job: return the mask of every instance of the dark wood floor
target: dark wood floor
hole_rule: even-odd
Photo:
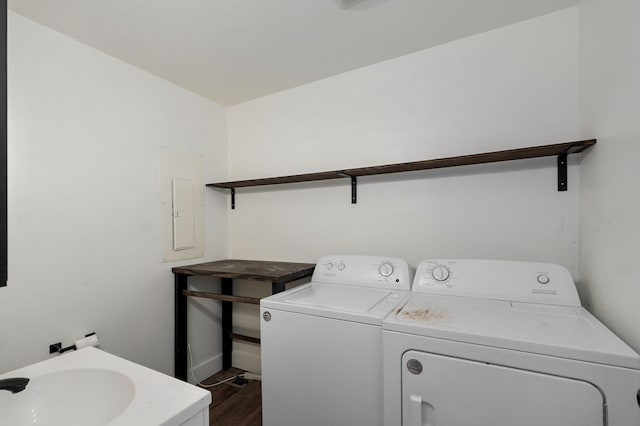
[[[212,402],[209,409],[210,426],[225,426],[229,425],[248,426],[261,426],[262,422],[261,395],[261,381],[250,380],[244,387],[240,388],[227,383],[222,384],[208,389],[212,395]],[[228,370],[220,372],[204,381],[205,384],[214,383],[245,372],[236,368],[232,368]]]

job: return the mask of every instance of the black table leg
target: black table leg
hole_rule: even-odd
[[[187,282],[188,276],[183,274],[174,274],[175,289],[174,304],[175,302],[174,345],[175,352],[174,361],[174,373],[176,378],[185,381],[187,380],[187,346],[188,342],[187,337],[187,298],[182,291],[187,289]]]
[[[272,294],[275,294],[284,291],[286,287],[285,284],[286,283],[282,283],[272,282]]]
[[[232,302],[224,301],[221,302],[222,308],[222,345],[223,359],[222,357],[223,371],[232,367],[232,341],[231,334],[233,330],[232,315],[233,317],[233,307]],[[232,295],[232,278],[221,278],[221,293],[224,295]]]

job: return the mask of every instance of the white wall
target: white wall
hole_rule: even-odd
[[[48,358],[48,344],[60,341],[67,345],[91,331],[97,331],[105,350],[167,373],[173,373],[173,278],[170,269],[177,264],[162,264],[163,237],[159,174],[161,153],[202,157],[206,165],[205,180],[220,180],[226,176],[226,111],[220,106],[15,14],[9,12],[9,170],[9,286],[0,290],[0,372]],[[210,259],[226,257],[227,212],[225,197],[207,190],[205,203],[207,238],[205,256]],[[194,334],[209,335],[217,333],[210,318],[220,314],[209,305],[198,302],[192,312]],[[216,338],[193,341],[195,363],[200,365],[221,352]]]
[[[583,134],[598,138],[598,143],[582,162],[581,171],[580,216],[580,293],[593,312],[636,350],[640,352],[640,310],[637,305],[640,298],[640,267],[638,245],[640,238],[640,200],[638,196],[640,145],[640,122],[638,118],[640,90],[640,2],[633,0],[586,0],[580,5],[580,123]]]
[[[555,158],[359,179],[358,204],[351,206],[348,180],[237,191],[237,209],[229,212],[227,192],[206,190],[206,259],[226,258],[227,238],[230,257],[314,262],[321,255],[334,252],[395,255],[414,264],[427,257],[481,257],[549,261],[566,265],[579,282],[581,296],[597,315],[638,350],[638,270],[634,257],[640,205],[633,194],[639,171],[634,162],[640,125],[633,115],[640,93],[638,51],[640,6],[632,0],[585,0],[579,8],[580,41],[578,37],[578,8],[573,8],[316,82],[230,108],[226,113],[222,107],[9,12],[9,285],[0,292],[0,372],[46,358],[48,344],[60,340],[68,343],[89,331],[98,331],[106,350],[168,373],[173,371],[173,302],[171,264],[163,264],[158,169],[162,152],[204,157],[206,181],[260,177],[408,161],[594,137],[600,142],[584,156],[579,172],[572,158],[568,193],[555,192]],[[190,334],[197,376],[204,377],[219,367],[219,348],[218,335],[219,310],[214,302],[192,301]],[[257,370],[257,350],[249,345],[236,345],[235,364]],[[236,324],[250,333],[258,327],[253,307],[236,306]],[[237,289],[242,295],[268,294],[269,285],[244,284]]]
[[[418,160],[577,140],[578,64],[578,8],[573,8],[415,53],[228,108],[228,167],[230,180],[274,176]],[[350,205],[349,181],[294,185],[237,191],[237,207],[229,215],[229,251],[230,257],[313,262],[321,255],[333,253],[379,254],[406,258],[414,267],[422,258],[457,257],[518,259],[565,264],[577,278],[578,266],[578,170],[574,163],[570,168],[569,192],[556,192],[556,158],[359,179],[357,205]]]

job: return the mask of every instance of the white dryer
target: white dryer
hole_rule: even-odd
[[[467,260],[430,260],[421,262],[417,269],[410,299],[383,321],[384,397],[384,425],[475,426],[537,426],[541,425],[572,426],[610,425],[615,426],[640,425],[640,357],[593,316],[581,306],[573,280],[565,268],[557,265],[521,262]]]
[[[399,258],[360,256],[323,256],[318,262],[311,282],[261,300],[262,413],[264,426],[374,426],[383,424],[382,389],[382,320],[409,295],[412,276],[407,263]]]

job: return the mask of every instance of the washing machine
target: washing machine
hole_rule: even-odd
[[[573,281],[567,269],[558,265],[525,262],[447,259],[422,261],[417,268],[410,298],[383,321],[384,405],[384,425],[477,426],[582,426],[601,425],[623,426],[640,425],[640,356],[582,307]]]
[[[382,319],[408,297],[412,279],[412,273],[406,261],[399,258],[345,255],[323,256],[317,263],[311,282],[263,299],[260,304],[261,320],[262,412],[264,426],[374,426],[383,424],[382,387]]]

